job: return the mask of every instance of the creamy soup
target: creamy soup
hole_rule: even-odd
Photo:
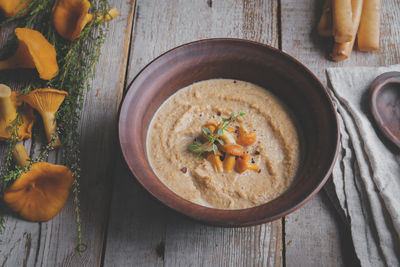
[[[291,185],[299,165],[300,157],[299,136],[294,121],[285,105],[269,91],[251,83],[241,81],[225,79],[213,79],[196,83],[179,90],[162,104],[152,119],[147,136],[147,156],[153,170],[160,180],[170,189],[178,195],[190,201],[204,206],[222,209],[239,209],[252,207],[271,201],[283,193]],[[239,116],[226,127],[227,133],[233,138],[231,144],[239,146],[236,142],[245,129],[256,137],[255,142],[250,145],[240,147],[247,156],[235,156],[231,157],[236,166],[231,170],[225,169],[228,154],[222,150],[227,141],[214,142],[219,150],[216,156],[214,150],[200,154],[192,152],[189,148],[194,144],[200,144],[208,142],[207,132],[203,133],[203,126],[211,123],[218,126],[213,135],[218,136],[217,129],[231,117],[232,112],[237,115],[241,111],[243,116]],[[248,166],[254,167],[241,173],[237,172],[239,164],[244,158],[248,159]],[[218,157],[217,161],[223,163],[223,170],[216,169],[215,164],[209,157]]]

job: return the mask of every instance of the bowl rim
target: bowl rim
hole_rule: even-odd
[[[376,124],[380,130],[385,136],[389,140],[400,149],[400,142],[387,127],[385,123],[381,113],[379,111],[378,102],[378,98],[380,94],[384,91],[387,85],[393,83],[400,84],[400,71],[391,71],[389,72],[385,72],[376,77],[373,81],[370,86],[369,103],[372,115],[374,119]]]
[[[118,139],[120,148],[126,165],[134,177],[151,196],[164,205],[173,210],[200,222],[217,226],[230,227],[235,227],[250,226],[268,222],[281,218],[295,211],[306,204],[309,201],[320,191],[330,177],[338,157],[340,145],[340,126],[338,122],[338,115],[333,101],[328,91],[315,74],[302,63],[292,56],[284,52],[279,49],[266,44],[250,40],[238,38],[208,38],[194,41],[177,46],[161,54],[152,60],[141,69],[129,85],[122,98],[118,115]],[[233,223],[220,220],[211,220],[201,214],[196,216],[192,214],[188,214],[172,203],[166,203],[159,198],[148,186],[145,182],[146,179],[142,179],[140,173],[134,168],[128,164],[126,151],[121,142],[123,137],[121,133],[123,128],[122,123],[122,116],[123,112],[129,105],[126,101],[126,99],[139,76],[153,64],[165,56],[179,49],[189,46],[196,45],[209,42],[235,42],[253,45],[268,49],[278,54],[295,64],[308,74],[321,89],[329,105],[327,108],[333,115],[332,125],[335,125],[336,131],[331,134],[336,135],[336,144],[334,152],[330,157],[332,157],[331,162],[324,175],[316,187],[306,193],[296,204],[291,206],[272,216],[267,217],[259,216],[257,220],[242,222],[235,222]],[[280,198],[280,196],[266,203],[253,207],[242,209],[233,209],[235,210],[213,208],[200,205],[187,200],[178,195],[171,190],[164,184],[160,181],[163,185],[178,198],[180,202],[198,209],[207,210],[212,212],[225,213],[239,213],[243,211],[254,210]]]

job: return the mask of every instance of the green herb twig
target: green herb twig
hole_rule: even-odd
[[[215,131],[211,132],[207,127],[202,127],[202,130],[207,140],[204,144],[196,140],[193,144],[188,147],[189,151],[202,155],[202,154],[212,152],[216,155],[218,154],[218,148],[217,143],[224,146],[224,142],[219,138],[223,135],[223,131],[228,131],[229,126],[233,123],[240,117],[244,117],[245,113],[241,111],[235,115],[232,111],[230,118],[222,118],[220,123]]]
[[[104,41],[108,27],[108,23],[94,20],[88,23],[76,40],[72,42],[63,39],[55,31],[50,18],[52,9],[56,0],[32,0],[27,7],[19,12],[17,16],[6,20],[0,23],[0,27],[15,20],[15,26],[35,29],[41,32],[56,49],[59,68],[58,76],[49,81],[34,79],[27,84],[21,93],[25,94],[36,88],[54,88],[67,91],[69,95],[61,106],[56,115],[58,130],[62,144],[63,164],[70,168],[74,176],[73,189],[73,200],[75,209],[78,237],[78,244],[77,248],[80,253],[83,249],[81,227],[80,204],[79,196],[80,190],[79,182],[81,174],[79,121],[85,93],[90,89],[89,77],[94,74],[94,67],[100,56],[100,48]],[[12,166],[12,152],[17,139],[11,138],[8,142],[7,155],[2,168],[0,183],[2,193],[6,185],[18,175],[18,167]],[[107,0],[91,1],[91,12],[95,13],[106,14],[110,8]],[[52,147],[50,143],[41,148],[39,156],[33,159],[32,162],[45,161]],[[14,82],[18,76],[0,75],[0,83]],[[0,218],[0,231],[4,226],[4,219]],[[24,18],[19,18],[21,14],[26,14]],[[33,129],[37,132],[37,126]]]

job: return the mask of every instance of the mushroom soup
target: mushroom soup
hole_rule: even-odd
[[[251,83],[226,79],[212,79],[193,84],[178,91],[164,102],[154,116],[150,124],[147,136],[147,156],[153,170],[160,180],[170,189],[182,198],[204,206],[222,209],[239,209],[257,206],[272,200],[279,196],[291,185],[299,165],[300,155],[299,136],[293,119],[288,110],[278,98],[268,91]]]

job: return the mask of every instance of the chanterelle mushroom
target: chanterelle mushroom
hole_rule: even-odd
[[[59,68],[56,59],[56,53],[55,49],[45,38],[39,31],[26,28],[16,28],[15,33],[18,39],[19,43],[18,49],[14,55],[6,60],[0,61],[0,70],[23,68],[36,68],[41,79],[46,80],[50,80],[56,76]]]
[[[214,133],[217,128],[217,124],[213,122],[208,122],[210,123],[206,123],[203,127],[208,129],[211,132],[209,133]],[[203,139],[205,139],[206,141],[207,137],[203,131],[202,134]]]
[[[32,221],[47,221],[53,218],[64,206],[68,198],[73,181],[72,173],[67,167],[60,165],[55,165],[45,162],[33,163],[29,171],[22,174],[19,178],[15,180],[13,184],[5,189],[3,196],[5,203],[13,210],[17,212],[25,219]],[[22,145],[17,145],[14,149],[14,158],[18,164],[22,167],[28,166],[30,161],[25,149]]]
[[[220,158],[220,157],[222,154],[218,151],[217,155],[212,152],[207,155],[207,160],[210,161],[210,162],[213,167],[215,172],[222,172],[223,166],[223,164]]]
[[[1,9],[7,19],[8,18],[13,17],[16,15],[25,8],[26,8],[31,1],[32,0],[0,0],[0,11]]]
[[[226,145],[227,144],[232,144],[236,143],[234,138],[229,131],[223,130],[223,132],[221,136],[220,137]]]
[[[249,146],[253,144],[256,140],[256,135],[254,132],[250,132],[241,124],[238,131],[239,134],[237,139],[237,143],[243,146]]]
[[[95,18],[95,19],[99,21],[104,20],[102,21],[110,20],[118,15],[117,9],[115,7],[110,9],[104,17],[100,14],[88,14],[89,9],[90,5],[89,1],[85,0],[57,0],[57,1],[53,9],[52,16],[53,25],[57,31],[62,37],[71,41],[75,40],[79,35],[88,22]]]
[[[64,91],[48,88],[42,89],[36,89],[25,95],[21,96],[22,100],[27,103],[39,112],[42,118],[48,142],[53,141],[52,147],[58,147],[61,145],[56,129],[57,128],[56,123],[55,114],[60,106],[64,100],[68,93]]]
[[[243,153],[243,149],[238,145],[234,144],[224,144],[222,147],[222,151],[226,152],[225,157],[223,163],[224,170],[225,172],[229,172],[234,168],[235,164],[235,157],[238,156],[242,156],[244,152]]]
[[[259,167],[253,164],[247,162],[250,160],[250,155],[248,154],[243,154],[243,156],[238,158],[236,161],[236,165],[235,169],[238,173],[242,173],[249,169],[254,171],[258,171],[259,169]]]
[[[10,124],[16,119],[17,115],[17,108],[23,103],[17,100],[18,92],[12,92],[10,88],[4,84],[0,84],[0,140],[5,140],[11,137],[11,132],[9,128]],[[18,136],[17,140],[20,141],[24,139],[31,138],[32,132],[32,128],[35,121],[35,117],[33,113],[33,109],[27,105],[24,105],[24,109],[22,115],[22,124],[17,128]]]

